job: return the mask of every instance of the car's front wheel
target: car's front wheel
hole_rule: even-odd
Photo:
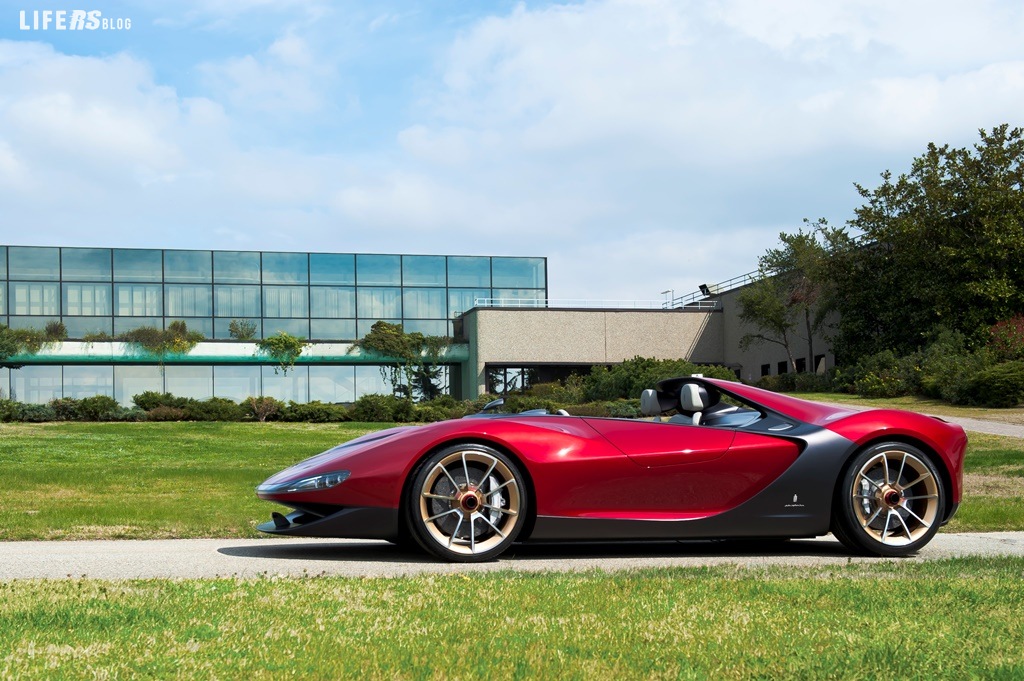
[[[513,461],[504,454],[488,446],[477,444],[462,444],[446,448],[430,456],[419,468],[410,487],[407,508],[409,526],[417,542],[428,551],[441,558],[455,562],[474,562],[490,560],[501,554],[514,542],[526,520],[527,492],[522,475]]]
[[[886,556],[903,556],[917,551],[931,540],[940,524],[945,501],[945,491],[937,470],[928,456],[918,448],[905,443],[891,442],[874,445],[859,453],[848,465],[838,490],[834,506],[833,533],[846,546],[858,552]]]

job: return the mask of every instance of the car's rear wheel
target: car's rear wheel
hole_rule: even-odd
[[[490,560],[504,552],[515,540],[526,520],[527,493],[523,478],[515,463],[503,453],[485,445],[461,444],[444,449],[430,456],[419,468],[410,487],[407,509],[409,526],[417,542],[434,555],[453,562],[474,562]]]
[[[929,542],[939,528],[945,501],[945,491],[935,466],[927,455],[917,447],[905,443],[890,442],[875,445],[863,451],[852,459],[846,470],[838,490],[834,506],[833,533],[846,546],[858,552],[886,556],[901,556],[913,553]]]

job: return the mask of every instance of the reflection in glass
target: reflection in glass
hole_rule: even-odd
[[[293,318],[308,317],[308,289],[303,286],[263,286],[264,306],[264,317],[289,317]]]
[[[0,399],[9,399],[11,394],[10,375],[10,370],[5,367],[0,367]]]
[[[355,366],[309,366],[309,401],[319,401],[329,403],[350,403],[355,401]]]
[[[213,323],[211,318],[207,317],[192,318],[188,317],[165,317],[165,323],[167,326],[176,321],[181,321],[185,323],[188,331],[192,331],[199,332],[205,338],[213,338]]]
[[[375,285],[392,285],[397,286],[401,284],[401,273],[400,269],[401,257],[397,255],[374,255],[358,254],[356,257],[357,281],[360,286]]]
[[[179,397],[188,397],[199,400],[205,400],[213,396],[213,366],[188,366],[166,365],[164,369],[164,375],[165,391]]]
[[[64,317],[62,321],[65,325],[69,339],[82,339],[88,335],[96,335],[101,334],[112,335],[113,331],[112,326],[112,320],[108,317]]]
[[[134,406],[133,397],[147,391],[152,391],[161,393],[165,392],[162,372],[160,366],[114,366],[114,399],[123,406],[128,407]]]
[[[545,299],[543,290],[527,289],[494,289],[494,298],[505,302],[504,304],[515,306],[533,306],[542,307]],[[526,305],[525,302],[535,301],[536,305]]]
[[[308,273],[309,268],[308,255],[304,253],[277,253],[267,252],[262,254],[263,262],[263,283],[295,284],[306,284],[309,278]]]
[[[494,257],[492,263],[493,281],[491,285],[495,288],[545,288],[544,262],[543,258],[504,258]]]
[[[489,257],[449,256],[448,261],[448,287],[480,287],[489,288],[491,284],[491,266]]]
[[[104,395],[113,397],[113,366],[85,366],[65,365],[63,373],[63,393],[65,398],[81,399],[98,395]]]
[[[186,285],[166,285],[165,289],[166,305],[166,316],[193,316],[197,317],[208,316],[212,315],[211,291],[209,286]]]
[[[260,286],[233,286],[219,285],[214,287],[215,305],[215,315],[219,317],[243,318],[248,317],[257,317],[261,316],[260,293]]]
[[[115,284],[114,288],[115,308],[115,314],[119,316],[157,316],[162,315],[162,303],[161,286],[157,284]]]
[[[406,333],[418,332],[430,336],[444,336],[448,335],[448,322],[445,320],[411,320],[407,319],[403,321],[403,328]]]
[[[216,251],[213,253],[214,265],[214,279],[215,283],[236,284],[259,284],[261,280],[260,253],[255,252]]]
[[[283,332],[296,337],[303,338],[309,338],[309,320],[305,318],[299,319],[283,319],[265,318],[263,325],[264,338]]]
[[[429,318],[442,319],[446,317],[446,302],[445,289],[433,289],[424,288],[420,289],[405,289],[403,295],[403,316],[407,319],[425,319]]]
[[[251,396],[259,396],[261,392],[261,366],[214,366],[214,396],[229,399],[239,402]]]
[[[6,306],[7,291],[7,287],[0,283],[0,315],[6,315],[7,311]],[[0,320],[1,323],[4,320]]]
[[[314,340],[329,341],[350,341],[356,339],[356,323],[354,319],[312,319],[310,322],[310,338]]]
[[[374,366],[364,366],[358,365],[354,367],[355,371],[355,398],[358,399],[364,395],[373,394],[393,394],[391,384],[383,378],[378,368]]]
[[[64,315],[87,316],[111,315],[111,284],[66,284],[63,287],[64,291],[63,300],[63,311]]]
[[[11,282],[9,286],[10,302],[10,315],[59,315],[59,291],[57,283],[31,283]]]
[[[73,281],[111,281],[111,249],[91,248],[62,248],[61,256],[62,279]]]
[[[402,257],[403,275],[402,282],[404,286],[446,286],[446,264],[444,256],[407,255]]]
[[[487,299],[491,297],[491,289],[449,289],[448,302],[451,317],[455,317],[475,307],[477,299]]]
[[[325,287],[315,286],[310,288],[310,316],[321,318],[350,318],[355,317],[355,289],[350,287]]]
[[[262,366],[263,395],[283,401],[308,402],[308,369],[304,366],[297,366],[289,370],[287,375],[280,371],[276,373],[273,367]]]
[[[9,279],[57,281],[60,273],[58,248],[26,247],[10,246],[9,251]]]
[[[362,318],[375,318],[380,319],[389,318],[398,318],[402,317],[401,302],[401,288],[383,288],[361,287],[358,290],[358,316]]]
[[[160,317],[114,317],[114,336],[139,328],[148,327],[162,329],[164,322],[164,318]]]
[[[254,324],[254,335],[252,340],[258,339],[262,337],[262,320],[258,318],[239,318],[235,319],[225,318],[216,318],[214,321],[214,333],[213,338],[226,340],[233,338],[230,327],[232,321],[247,322]]]
[[[402,320],[398,319],[384,319],[380,320],[376,319],[359,319],[357,322],[357,339],[366,336],[372,330],[372,326],[378,321],[384,321],[393,324],[401,324]]]
[[[113,249],[113,281],[160,282],[163,277],[162,252],[157,250]]]
[[[309,255],[310,271],[310,284],[345,285],[355,285],[355,256],[351,254],[330,254],[314,253]]]
[[[166,250],[164,254],[165,281],[173,283],[209,283],[212,279],[212,257],[210,251],[184,251]]]
[[[35,366],[29,365],[11,373],[11,399],[30,404],[45,404],[54,399],[62,398],[62,366]]]
[[[0,279],[7,277],[7,246],[0,246]],[[0,383],[0,389],[4,389],[2,383]]]

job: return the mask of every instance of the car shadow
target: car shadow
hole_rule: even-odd
[[[856,555],[836,540],[788,540],[752,539],[748,540],[682,540],[678,541],[535,543],[514,545],[500,557],[499,562],[535,561],[557,563],[571,559],[662,558],[827,557],[852,557]],[[219,548],[218,553],[236,557],[312,561],[414,563],[437,563],[436,559],[426,554],[381,541],[351,541],[343,543],[292,542],[278,543],[268,540],[266,544]]]

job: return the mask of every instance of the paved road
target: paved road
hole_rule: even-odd
[[[724,565],[757,566],[782,565],[802,568],[858,562],[877,562],[883,559],[852,556],[837,542],[828,538],[782,542],[668,542],[652,544],[556,545],[519,546],[500,560],[491,563],[464,565],[441,563],[382,542],[359,540],[264,539],[245,540],[217,539],[125,541],[7,542],[0,543],[0,580],[34,578],[60,579],[85,577],[105,579],[239,577],[325,575],[354,577],[457,573],[502,570],[526,571],[613,570],[650,567]],[[968,555],[996,556],[1001,555],[1024,556],[1024,532],[940,534],[915,557],[900,560],[921,561]]]

